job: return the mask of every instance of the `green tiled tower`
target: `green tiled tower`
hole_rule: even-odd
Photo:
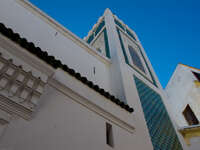
[[[102,43],[106,53],[107,58],[111,60],[110,69],[111,75],[110,77],[112,93],[119,98],[124,100],[123,102],[127,104],[132,104],[135,108],[136,112],[144,112],[139,114],[135,113],[136,117],[143,117],[146,119],[137,124],[143,124],[142,131],[139,131],[138,126],[134,127],[139,133],[145,137],[151,135],[147,138],[150,145],[152,142],[152,147],[148,149],[161,150],[181,150],[183,149],[178,137],[175,129],[171,121],[168,113],[164,105],[162,97],[162,88],[150,62],[135,32],[132,30],[125,24],[115,15],[108,9],[107,9],[104,16],[98,22],[95,28],[90,32],[86,39],[87,43],[94,43],[99,41],[94,39],[100,39],[101,36],[98,36],[99,30],[104,31],[104,42]],[[134,79],[135,82],[133,82],[133,75]]]
[[[182,148],[173,126],[162,100],[161,96],[149,87],[143,82],[136,77],[134,76],[135,81],[138,92],[142,106],[145,118],[148,128],[151,139],[154,149],[155,150],[182,150]]]

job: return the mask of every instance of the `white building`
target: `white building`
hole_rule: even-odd
[[[172,114],[173,120],[175,120],[177,125],[178,125],[179,129],[190,148],[193,149],[199,150],[200,144],[200,124],[199,126],[200,115],[200,70],[186,65],[180,64],[178,64],[166,88],[166,92],[168,99],[168,105]]]
[[[71,150],[107,150],[111,149],[120,150],[131,150],[135,149],[146,150],[183,150],[164,104],[162,100],[165,99],[161,85],[142,46],[135,33],[108,9],[107,8],[104,14],[98,21],[85,39],[82,40],[27,1],[23,0],[1,0],[0,3],[0,111],[0,149],[5,150],[62,150],[66,149]]]

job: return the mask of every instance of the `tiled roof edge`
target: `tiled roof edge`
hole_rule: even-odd
[[[14,33],[12,29],[5,27],[6,26],[2,23],[0,23],[0,33],[2,34],[11,40],[25,49],[31,53],[44,61],[55,69],[60,68],[67,72],[74,77],[83,83],[105,97],[121,107],[122,108],[131,113],[135,110],[129,106],[122,101],[119,100],[119,99],[112,95],[108,92],[96,85],[91,81],[90,81],[85,77],[80,74],[73,69],[68,67],[68,66],[64,64],[63,65],[61,61],[57,59],[56,60],[54,56],[47,55],[49,54],[45,51],[42,51],[40,47],[36,47],[33,42],[28,42],[25,38],[19,37],[21,36],[17,33]]]

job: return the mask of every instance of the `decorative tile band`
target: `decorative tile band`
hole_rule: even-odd
[[[103,32],[104,32],[105,45],[106,55],[109,59],[110,57],[110,52],[108,40],[107,32],[106,27]]]
[[[122,50],[125,60],[125,62],[129,65],[131,64],[129,63],[127,55],[125,49],[121,36],[120,32],[121,31],[117,28],[116,27],[118,35],[120,42],[120,43]]]
[[[140,100],[143,110],[145,118],[149,132],[154,149],[155,150],[182,150],[182,147],[176,134],[176,132],[170,119],[167,111],[163,103],[161,96],[149,87],[135,76],[134,77]]]

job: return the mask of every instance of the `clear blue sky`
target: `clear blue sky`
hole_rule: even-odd
[[[177,64],[180,63],[186,64],[200,69],[200,0],[126,0],[103,0],[99,1],[89,0],[60,0],[54,1],[48,0],[29,0],[34,4],[78,36],[82,38],[87,35],[88,32],[96,22],[99,17],[102,16],[105,9],[110,8],[112,12],[118,16],[121,20],[136,32],[149,58],[160,81],[163,87],[165,87],[173,72]]]

